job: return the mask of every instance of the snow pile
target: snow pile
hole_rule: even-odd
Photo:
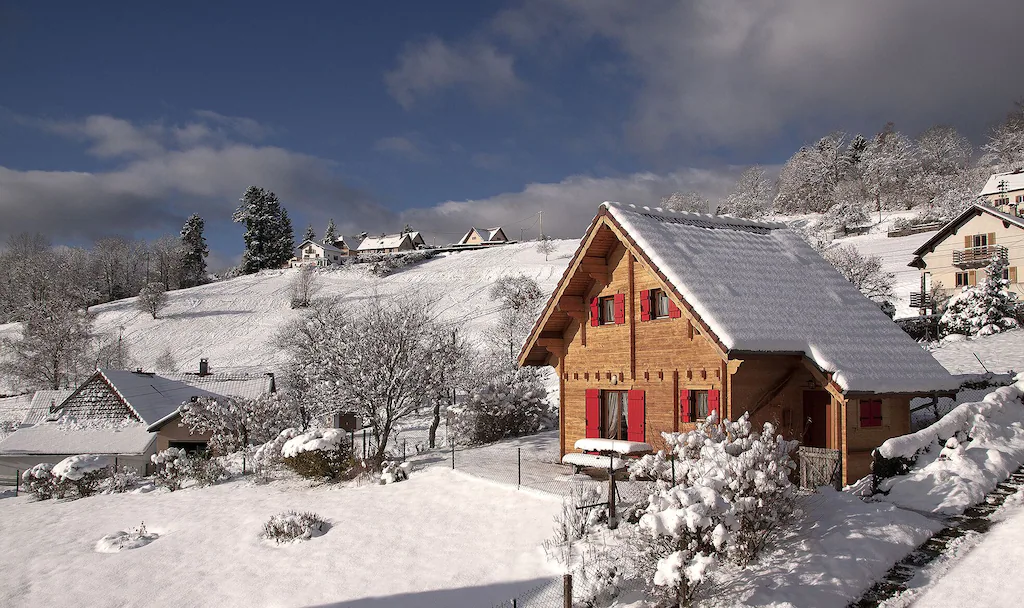
[[[615,452],[621,455],[632,454],[646,454],[652,452],[652,447],[649,443],[609,439],[593,438],[578,439],[574,445],[575,449],[590,452]]]
[[[285,444],[299,434],[297,429],[293,428],[289,428],[280,432],[276,438],[269,441],[258,447],[254,452],[253,460],[257,473],[262,475],[265,480],[269,474],[282,460],[282,450]]]
[[[113,457],[104,455],[94,455],[88,454],[68,457],[53,466],[51,471],[54,477],[71,481],[80,481],[89,474],[112,468],[115,462]]]
[[[319,450],[325,451],[332,450],[338,450],[344,443],[347,433],[340,429],[315,429],[304,433],[298,434],[285,442],[281,449],[281,456],[285,458],[291,458],[303,453]]]
[[[985,495],[1024,463],[1024,373],[1017,376],[1015,384],[995,389],[979,402],[961,404],[933,425],[916,433],[887,440],[878,450],[880,456],[890,459],[901,458],[913,462],[908,474],[886,479],[877,488],[884,494],[880,499],[917,511],[949,515],[961,514],[967,507],[983,500]]]
[[[391,461],[384,463],[381,473],[380,478],[382,484],[387,484],[407,480],[412,469],[412,463],[407,461],[401,463]]]
[[[264,525],[262,534],[263,538],[274,541],[279,544],[300,540],[307,540],[314,537],[323,535],[330,527],[324,519],[315,513],[309,512],[287,511],[273,516]]]
[[[126,531],[119,531],[102,537],[95,545],[95,551],[101,553],[116,553],[125,550],[129,550],[139,548],[147,545],[157,539],[160,535],[148,531],[144,523],[137,528],[131,528]]]
[[[22,473],[22,482],[26,485],[29,492],[39,500],[46,500],[52,498],[58,489],[52,471],[54,465],[51,463],[39,463]]]

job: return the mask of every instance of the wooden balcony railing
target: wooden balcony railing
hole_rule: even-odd
[[[1006,247],[999,245],[982,246],[969,248],[953,251],[953,265],[962,268],[973,268],[986,266],[991,263],[994,259],[998,258],[1004,261],[1008,261],[1008,253]]]
[[[911,308],[925,308],[929,309],[933,307],[934,301],[929,293],[913,292],[910,295],[910,304]]]

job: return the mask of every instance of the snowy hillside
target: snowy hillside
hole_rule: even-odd
[[[269,372],[280,368],[285,356],[271,344],[278,331],[300,313],[289,307],[289,283],[297,271],[277,269],[188,289],[168,292],[168,304],[156,320],[136,309],[134,298],[97,306],[95,331],[123,335],[136,366],[155,370],[157,361],[167,350],[179,371],[196,369],[200,357],[208,357],[213,370],[251,368]],[[477,338],[497,317],[498,305],[488,295],[490,285],[501,276],[523,274],[536,280],[546,292],[552,291],[579,243],[574,240],[559,240],[548,261],[529,243],[447,254],[379,278],[369,274],[367,265],[357,265],[320,273],[321,296],[355,302],[375,295],[420,294],[437,300],[441,319]],[[0,326],[0,336],[10,336],[18,330],[14,325]]]

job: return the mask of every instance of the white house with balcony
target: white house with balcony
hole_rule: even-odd
[[[313,265],[321,267],[342,264],[349,253],[333,245],[318,242],[310,240],[306,240],[298,247],[296,256],[291,260],[290,265],[292,268],[308,265]]]

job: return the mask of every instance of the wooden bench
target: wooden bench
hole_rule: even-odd
[[[626,464],[622,459],[612,456],[604,456],[595,454],[579,453],[567,453],[562,458],[562,463],[574,466],[574,473],[580,473],[583,468],[598,468],[615,471],[621,470],[626,468]]]

